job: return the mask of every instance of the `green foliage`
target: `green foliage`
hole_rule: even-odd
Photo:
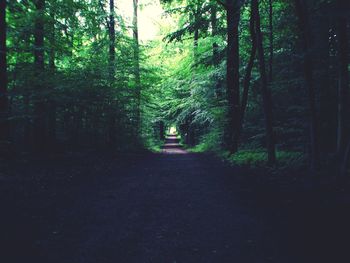
[[[257,149],[255,150],[243,150],[239,151],[231,156],[227,157],[227,158],[231,163],[242,166],[259,167],[265,167],[267,159],[267,153],[262,149]],[[302,152],[281,151],[277,151],[278,167],[300,167],[301,165],[305,165],[305,158]]]

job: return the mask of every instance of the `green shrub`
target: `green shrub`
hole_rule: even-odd
[[[227,158],[230,163],[241,166],[262,167],[266,166],[267,160],[267,152],[263,149],[256,150],[241,150]],[[288,151],[276,151],[277,163],[277,168],[292,167],[299,167],[305,165],[305,157],[302,152]]]

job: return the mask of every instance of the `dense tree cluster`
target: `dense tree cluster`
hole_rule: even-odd
[[[114,1],[90,0],[85,1],[63,0],[47,1],[43,0],[17,1],[1,1],[1,123],[1,142],[3,147],[7,141],[11,141],[14,148],[34,150],[40,152],[52,151],[58,148],[91,147],[135,148],[141,146],[142,140],[139,136],[141,84],[140,63],[142,57],[137,36],[137,16],[138,2],[134,1],[135,11],[133,24],[127,23],[122,15],[118,13]],[[143,85],[147,88],[147,80]],[[5,67],[7,57],[7,72]]]
[[[283,155],[302,156],[298,161],[308,160],[311,167],[315,169],[330,165],[337,168],[339,172],[345,173],[349,157],[350,144],[349,95],[349,25],[350,9],[348,1],[339,0],[329,1],[316,0],[310,1],[260,0],[243,1],[235,0],[218,1],[203,0],[191,1],[163,1],[170,13],[179,17],[178,29],[167,36],[167,41],[175,41],[180,50],[179,55],[185,58],[171,69],[177,73],[165,82],[165,86],[176,88],[169,93],[168,116],[177,122],[188,144],[198,144],[205,149],[227,149],[230,154],[250,154],[252,158],[266,149],[268,163],[272,165]]]

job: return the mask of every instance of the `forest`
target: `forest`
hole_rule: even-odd
[[[0,0],[0,257],[4,263],[40,262],[47,263],[137,263],[144,262],[165,263],[274,262],[279,263],[350,262],[348,250],[350,231],[350,85],[349,81],[350,1],[346,0],[11,0]]]
[[[153,3],[133,1],[133,14],[130,22],[117,10],[118,2],[97,0],[84,1],[64,0],[47,1],[43,0],[1,1],[1,99],[0,103],[1,129],[0,141],[2,154],[21,151],[40,153],[90,148],[128,151],[140,148],[160,148],[167,127],[177,126],[184,144],[194,147],[194,151],[213,151],[235,163],[273,166],[278,164],[309,166],[313,171],[331,167],[339,175],[345,175],[348,168],[350,149],[349,92],[349,53],[348,49],[349,19],[349,3],[344,0],[324,1],[320,0],[308,1],[214,1],[205,0],[187,1],[161,1],[165,19],[159,30],[159,36],[147,42],[139,41],[138,9]]]
[[[138,10],[153,1],[133,1],[132,21],[127,21],[117,8],[119,2],[96,0],[83,1],[65,0],[46,1],[42,0],[1,1],[1,99],[0,103],[1,129],[0,141],[2,154],[21,151],[40,153],[88,148],[127,151],[143,148],[160,148],[167,127],[177,126],[184,143],[198,151],[213,151],[235,163],[259,165],[300,165],[309,167],[314,171],[330,167],[340,175],[346,175],[350,156],[349,88],[349,38],[349,4],[346,0],[322,1],[277,0],[253,1],[211,1],[207,0],[185,1],[161,1],[165,19],[159,29],[159,36],[147,42],[139,41]]]

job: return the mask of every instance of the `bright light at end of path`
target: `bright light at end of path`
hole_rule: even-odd
[[[170,132],[169,130],[170,135],[176,135],[177,134],[177,130],[176,127],[172,126],[171,128],[170,126]]]
[[[159,34],[162,17],[164,10],[160,4],[159,0],[139,0],[138,19],[139,36],[140,40],[144,42],[151,40],[156,39]],[[117,12],[128,19],[130,26],[132,21],[133,11],[133,0],[119,0],[116,4]]]

